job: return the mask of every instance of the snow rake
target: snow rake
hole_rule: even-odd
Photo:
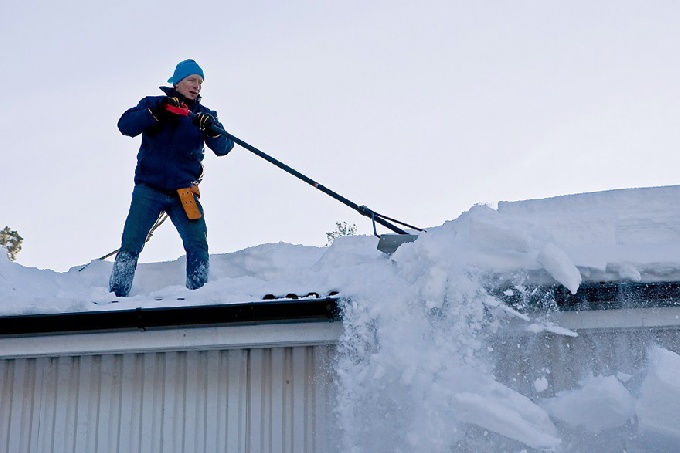
[[[365,206],[357,204],[276,159],[263,152],[221,128],[213,127],[214,131],[223,135],[242,147],[289,173],[358,212],[362,215],[371,219],[373,226],[374,235],[379,237],[378,250],[382,251],[389,254],[393,253],[402,243],[411,242],[417,239],[417,235],[411,234],[394,224],[397,224],[418,231],[424,231],[424,230],[378,213]],[[398,234],[385,234],[379,235],[376,228],[376,222]]]
[[[419,236],[409,233],[395,224],[421,232],[425,230],[378,213],[366,206],[359,205],[287,165],[249,144],[220,127],[212,125],[212,131],[217,134],[223,135],[242,147],[283,170],[358,212],[362,215],[371,219],[375,236],[379,237],[378,250],[388,254],[393,253],[401,244],[414,241]],[[168,104],[165,108],[173,113],[189,117],[194,121],[197,115],[192,112],[186,107],[178,107]],[[376,227],[376,222],[397,234],[378,235]]]

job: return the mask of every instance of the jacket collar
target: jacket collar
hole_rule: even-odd
[[[194,102],[200,103],[201,98],[200,94],[195,101],[186,98],[173,87],[168,87],[162,86],[158,88],[160,88],[167,96],[174,97],[178,98],[189,107],[193,107]]]

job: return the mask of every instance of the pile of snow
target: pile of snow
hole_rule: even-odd
[[[680,356],[670,351],[659,348],[653,348],[649,355],[649,364],[646,378],[641,388],[640,397],[636,405],[636,410],[640,431],[649,438],[658,438],[657,442],[665,442],[670,446],[675,445],[676,449],[680,438],[680,428],[676,419],[680,397],[680,383],[677,378],[680,374]]]
[[[584,280],[651,281],[680,280],[680,186],[624,190],[500,204],[496,210],[484,205],[475,206],[456,219],[422,233],[417,241],[403,245],[390,257],[376,250],[376,237],[339,237],[331,247],[310,247],[286,244],[266,244],[234,253],[212,255],[210,280],[204,288],[190,292],[183,287],[184,258],[165,263],[140,264],[130,297],[116,304],[93,305],[111,298],[106,289],[112,263],[99,260],[63,273],[27,268],[0,257],[0,315],[124,309],[150,306],[177,304],[188,305],[258,301],[266,294],[341,293],[345,328],[336,367],[338,387],[337,416],[342,435],[342,451],[621,451],[628,445],[680,449],[680,431],[671,417],[680,405],[680,356],[650,344],[649,359],[633,377],[618,370],[599,376],[582,369],[582,380],[569,389],[550,396],[545,375],[535,380],[532,394],[523,394],[494,378],[494,367],[504,358],[494,356],[489,340],[508,317],[521,320],[532,333],[547,330],[572,338],[577,333],[530,318],[535,315],[518,313],[488,294],[486,287],[500,277],[519,284],[528,280],[562,284],[574,294]]]

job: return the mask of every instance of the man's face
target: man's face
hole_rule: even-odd
[[[188,76],[179,82],[176,86],[176,90],[180,93],[186,98],[190,100],[196,100],[200,92],[203,81],[202,77],[196,74],[191,74],[193,75]]]

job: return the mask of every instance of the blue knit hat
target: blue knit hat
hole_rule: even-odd
[[[201,76],[201,78],[205,79],[203,71],[199,65],[192,59],[186,59],[177,64],[172,77],[168,79],[168,82],[172,84],[173,86],[177,84],[182,80],[187,77],[193,74],[197,74]]]

